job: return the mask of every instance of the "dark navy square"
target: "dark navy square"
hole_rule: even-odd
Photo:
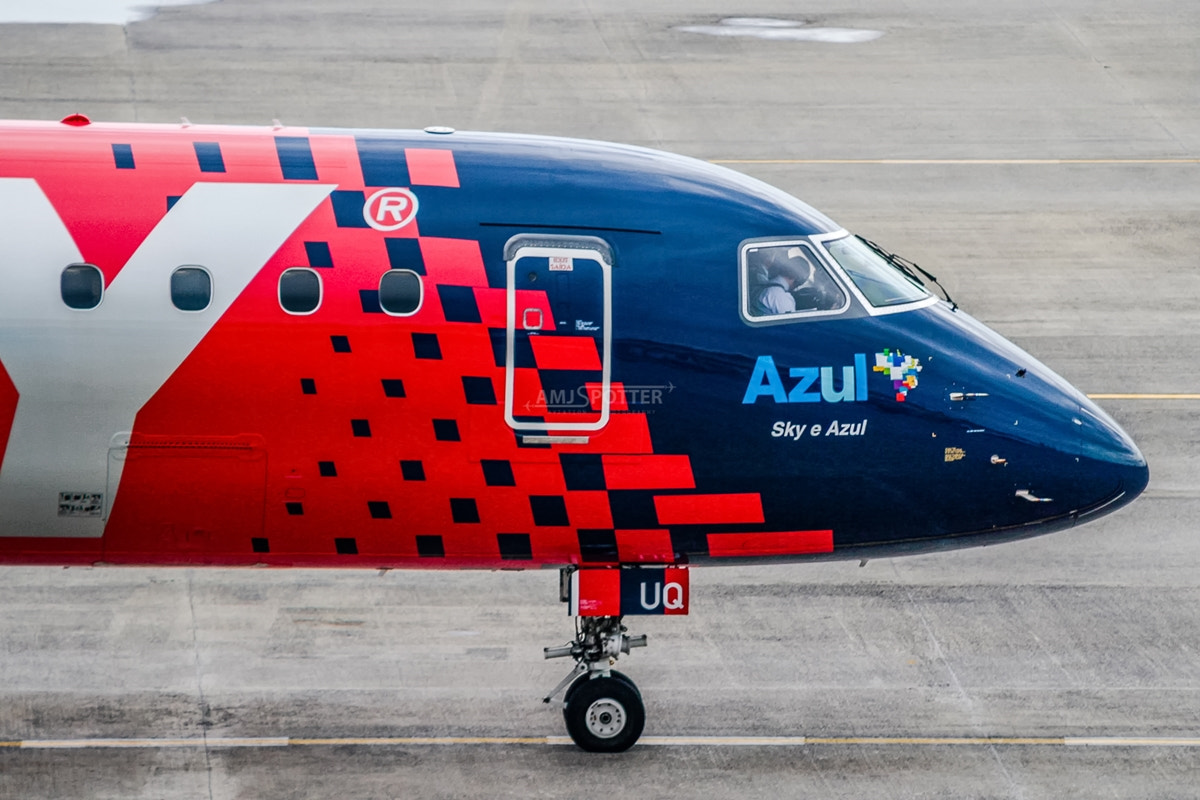
[[[560,369],[545,369],[538,372],[541,389],[545,392],[546,412],[580,412],[589,408],[590,403],[586,387],[588,382],[595,381],[600,377],[596,372]]]
[[[514,333],[514,347],[513,364],[514,368],[536,368],[536,363],[528,333],[517,329]],[[505,328],[488,328],[489,334],[493,351],[495,366],[502,367],[506,366],[507,343]]]
[[[303,515],[304,513],[303,504],[299,502],[286,502],[286,508],[289,515]]]
[[[338,554],[349,555],[356,555],[358,552],[356,541],[354,538],[335,538],[335,549]]]
[[[498,533],[497,537],[498,547],[503,560],[532,560],[532,553],[530,535],[525,533]]]
[[[316,268],[331,268],[334,266],[331,254],[330,248],[327,242],[305,242],[304,244],[309,266]]]
[[[442,360],[442,355],[438,339],[437,334],[431,333],[412,333],[412,339],[415,358],[419,359],[436,360]]]
[[[497,401],[492,380],[487,377],[481,377],[463,376],[462,380],[466,402],[473,405],[495,405]]]
[[[368,228],[369,226],[363,215],[363,208],[365,204],[365,193],[360,191],[334,190],[330,195],[337,227],[346,228]]]
[[[306,395],[315,395],[317,392],[315,382],[315,380],[311,378],[301,378],[300,381],[302,393]]]
[[[422,462],[418,460],[402,460],[400,463],[403,478],[407,481],[422,481],[426,480]]]
[[[542,526],[566,526],[570,525],[563,496],[529,496],[530,503],[535,525]]]
[[[654,492],[647,490],[610,490],[608,494],[614,529],[647,529],[659,527],[656,508],[653,499]]]
[[[460,436],[456,420],[438,419],[434,419],[433,423],[436,441],[460,441]]]
[[[418,239],[412,238],[386,238],[385,241],[390,269],[405,269],[413,271],[420,275],[427,275]]]
[[[491,486],[515,486],[515,479],[511,464],[508,460],[486,460],[481,460],[481,465],[486,485]]]
[[[369,420],[363,419],[353,419],[351,422],[353,434],[356,437],[362,437],[367,438],[371,437],[371,433]]]
[[[166,205],[168,213],[173,207],[181,198],[181,196],[176,195],[174,196],[167,196],[166,201]]]
[[[406,395],[402,379],[382,379],[381,383],[384,391],[385,397],[392,398],[404,398]]]
[[[331,461],[318,461],[319,474],[323,477],[337,477],[337,472],[335,462]]]
[[[384,313],[380,301],[378,289],[360,289],[359,293],[361,309],[365,313]]]
[[[135,169],[135,165],[131,144],[119,144],[113,143],[112,148],[116,169]]]
[[[615,530],[593,529],[579,529],[578,534],[582,562],[615,562],[619,560]]]
[[[445,551],[441,535],[419,535],[415,537],[419,557],[445,557]]]
[[[355,138],[365,187],[410,187],[410,179],[406,161],[405,142],[392,138],[379,138],[363,136]]]
[[[600,454],[572,453],[560,453],[559,457],[566,488],[571,491],[592,491],[607,489],[602,462]]]
[[[251,538],[252,550],[255,553],[270,553],[269,542],[268,538],[256,537]]]
[[[308,137],[276,136],[275,141],[283,178],[287,180],[317,180],[318,177]]]
[[[388,501],[368,501],[368,505],[370,516],[374,519],[391,519],[392,515]]]
[[[351,353],[351,347],[347,336],[341,335],[331,335],[331,345],[335,353]]]
[[[468,286],[454,286],[438,285],[437,289],[446,322],[480,323],[481,319],[473,288]]]
[[[469,498],[450,498],[450,502],[452,514],[452,518],[455,523],[479,523],[480,519],[475,499]]]
[[[194,149],[201,172],[212,173],[222,173],[226,171],[219,142],[194,142]]]
[[[708,547],[708,533],[705,529],[690,528],[686,529],[673,529],[670,533],[673,551],[677,554],[684,553],[699,556],[707,556],[709,552]]]

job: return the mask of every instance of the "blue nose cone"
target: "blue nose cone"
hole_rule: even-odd
[[[1107,413],[1088,400],[1081,405],[1078,423],[1081,429],[1080,463],[1081,467],[1080,518],[1110,512],[1129,503],[1144,491],[1149,481],[1149,470],[1145,458],[1130,437]]]

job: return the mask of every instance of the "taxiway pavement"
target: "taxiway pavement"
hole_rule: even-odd
[[[1068,533],[994,548],[868,563],[695,571],[691,616],[637,622],[652,644],[622,662],[646,695],[650,744],[620,756],[596,757],[560,743],[562,717],[537,701],[568,666],[541,660],[541,647],[570,637],[554,573],[387,573],[233,570],[3,569],[0,580],[0,796],[19,798],[513,797],[566,796],[1127,798],[1200,796],[1200,585],[1200,400],[1153,396],[1200,393],[1195,334],[1200,321],[1200,5],[1179,1],[1014,0],[1010,2],[836,0],[808,13],[783,0],[757,2],[755,15],[884,34],[858,45],[708,36],[676,30],[743,14],[734,4],[712,2],[452,2],[228,0],[169,9],[131,26],[0,25],[0,117],[54,119],[79,110],[102,120],[221,122],[504,130],[619,140],[722,161],[783,188],[939,275],[961,305],[1090,393],[1135,395],[1101,402],[1135,437],[1151,464],[1151,488],[1130,509]]]

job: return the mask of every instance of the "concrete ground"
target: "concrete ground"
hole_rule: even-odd
[[[721,161],[782,187],[940,276],[960,305],[1029,350],[1087,392],[1143,395],[1102,402],[1143,447],[1153,474],[1146,496],[1119,514],[1064,534],[995,548],[868,563],[695,571],[691,616],[638,622],[652,644],[622,662],[646,695],[650,743],[621,756],[595,757],[560,743],[561,715],[537,702],[569,665],[541,660],[540,647],[570,638],[553,573],[369,573],[304,571],[3,569],[0,582],[0,741],[0,768],[0,798],[512,797],[573,796],[1072,798],[1200,797],[1200,535],[1200,400],[1150,398],[1148,394],[1200,394],[1194,335],[1200,316],[1200,7],[1181,0],[854,1],[813,4],[760,0],[752,14],[884,35],[858,45],[708,36],[676,30],[747,13],[716,2],[446,2],[228,0],[173,8],[130,26],[0,25],[0,118],[56,118],[79,110],[99,119],[400,127],[448,126],[616,139]]]

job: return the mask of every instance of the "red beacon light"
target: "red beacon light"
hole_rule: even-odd
[[[75,113],[62,118],[61,123],[63,124],[76,127],[80,127],[90,125],[91,121],[85,114]]]

